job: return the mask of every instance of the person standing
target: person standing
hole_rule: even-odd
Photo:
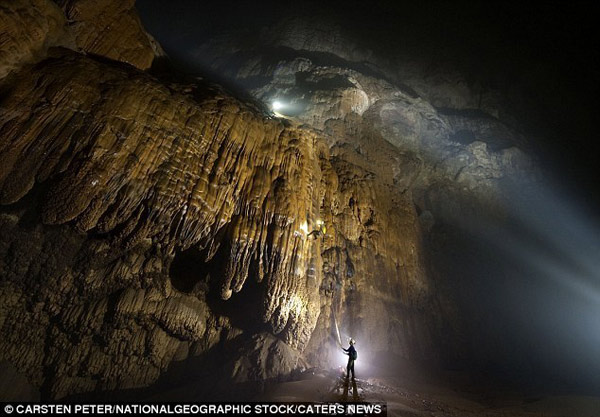
[[[349,347],[348,349],[342,348],[342,349],[348,356],[347,373],[346,378],[349,378],[350,374],[351,371],[353,380],[355,377],[354,367],[354,363],[357,358],[357,352],[354,346],[356,342],[352,339],[350,339],[349,342]]]

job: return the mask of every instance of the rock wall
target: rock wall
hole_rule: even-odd
[[[0,4],[0,80],[27,62],[33,62],[44,57],[47,51],[48,47],[61,45],[74,44],[66,29],[66,18],[57,5],[47,0],[9,0]]]
[[[47,1],[60,26],[90,56],[66,49],[50,49],[45,60],[5,56],[5,91],[0,102],[0,300],[0,357],[41,391],[43,399],[150,386],[176,361],[210,358],[224,351],[221,383],[262,381],[285,375],[300,366],[330,365],[328,356],[335,348],[334,316],[346,334],[366,342],[362,352],[389,351],[410,358],[434,358],[438,353],[434,341],[439,331],[440,315],[422,266],[419,224],[410,194],[394,185],[399,176],[392,166],[381,166],[348,146],[330,148],[322,134],[235,99],[217,87],[203,83],[161,81],[141,70],[151,63],[150,48],[138,35],[142,27],[120,20],[112,25],[116,13],[132,4],[98,6],[97,2],[61,2],[69,23],[65,28],[58,9]],[[121,50],[110,46],[122,31],[125,24],[131,46]],[[22,44],[20,38],[6,36],[13,52]],[[30,48],[43,55],[42,40]],[[22,13],[1,21],[13,23]]]
[[[476,348],[465,342],[465,314],[456,306],[454,289],[463,271],[451,260],[453,237],[447,227],[481,214],[502,218],[503,184],[536,169],[522,149],[527,140],[511,124],[493,90],[482,93],[452,71],[433,74],[408,64],[393,74],[374,53],[347,41],[339,28],[292,19],[261,35],[261,45],[226,36],[199,48],[212,69],[231,77],[267,105],[277,98],[286,104],[279,118],[260,103],[237,99],[214,84],[145,72],[162,50],[144,30],[131,2],[13,0],[0,6],[0,216],[0,357],[13,380],[27,379],[46,399],[134,389],[207,375],[193,398],[213,397],[228,384],[256,384],[287,375],[299,367],[336,365],[339,361],[337,326],[344,337],[354,337],[364,364],[384,353],[431,364],[468,358]]]
[[[426,322],[415,316],[406,324],[401,321],[414,313],[402,313],[380,327],[388,335],[382,340],[370,333],[366,339],[386,348],[410,357],[407,351],[431,353],[426,346],[404,349],[411,340],[427,340],[427,335],[412,337],[425,329],[436,335],[437,357],[450,366],[466,363],[474,368],[497,359],[500,355],[494,347],[482,349],[478,345],[478,335],[496,331],[495,323],[481,297],[472,293],[484,283],[502,279],[502,259],[496,259],[492,269],[489,255],[478,248],[485,239],[485,228],[510,227],[509,211],[516,182],[520,194],[535,199],[541,176],[537,162],[530,152],[532,140],[524,134],[512,111],[511,89],[493,88],[494,82],[484,83],[459,71],[455,65],[436,56],[427,57],[407,53],[400,39],[386,39],[390,44],[379,45],[366,28],[339,21],[345,16],[357,17],[353,13],[316,17],[293,12],[273,15],[273,26],[228,28],[207,38],[197,37],[195,52],[189,54],[191,60],[245,89],[265,103],[278,103],[277,111],[287,117],[321,132],[335,158],[342,152],[345,163],[333,163],[341,182],[347,178],[348,166],[360,167],[349,176],[366,178],[361,183],[372,194],[360,200],[373,210],[375,221],[387,226],[381,229],[351,217],[341,221],[346,234],[341,245],[335,244],[339,259],[349,258],[353,262],[352,249],[357,241],[375,244],[375,249],[366,262],[359,261],[355,280],[397,276],[393,265],[404,265],[403,273],[412,272],[396,280],[403,283],[412,282],[411,276],[427,276],[414,286],[429,295],[421,306]],[[362,303],[361,311],[352,310],[352,317],[385,317],[374,310],[387,298],[369,288],[372,297],[344,298],[355,307]],[[376,242],[396,234],[404,236],[400,241],[418,248],[414,255],[407,246]],[[403,296],[402,284],[395,289],[393,300],[400,300]],[[348,198],[353,186],[339,191]],[[474,325],[473,316],[489,317]],[[324,263],[325,278],[332,273]],[[346,210],[366,213],[367,208]],[[489,345],[499,346],[497,338]],[[353,328],[349,321],[342,327]],[[326,251],[326,260],[333,255]]]
[[[224,300],[241,291],[251,267],[258,269],[252,278],[262,283],[261,300],[251,313],[296,347],[304,342],[317,317],[308,305],[319,285],[305,277],[305,264],[313,245],[295,233],[310,214],[319,211],[317,194],[321,187],[314,135],[273,122],[263,122],[229,97],[212,96],[200,104],[157,83],[144,74],[107,66],[78,55],[67,54],[41,64],[40,69],[20,79],[2,105],[2,204],[17,202],[39,184],[45,184],[39,215],[38,237],[16,233],[21,218],[18,212],[6,218],[4,282],[24,285],[26,295],[29,281],[40,287],[35,297],[42,297],[41,310],[27,320],[25,311],[14,308],[4,314],[4,325],[15,339],[4,338],[6,356],[31,372],[45,360],[58,361],[57,367],[67,366],[76,375],[55,370],[51,393],[58,395],[72,391],[80,368],[103,374],[100,379],[115,379],[122,375],[144,384],[166,366],[183,341],[200,341],[204,336],[210,315],[197,299],[176,302],[167,278],[168,265],[175,252],[193,245],[206,250],[206,262],[219,252],[226,260],[219,276],[211,277],[211,286]],[[61,250],[62,259],[46,264],[48,237],[46,226],[70,224],[58,230],[56,240],[79,241]],[[152,322],[147,334],[134,326],[131,338],[104,328],[109,315],[115,321],[136,319]],[[133,373],[130,366],[109,366],[107,361],[136,357],[140,360],[154,362]],[[38,327],[43,334],[52,319],[63,329],[44,337],[31,330]],[[32,248],[20,252],[18,245],[40,244],[39,257],[29,258]],[[22,258],[25,270],[11,268],[11,253]],[[17,340],[28,332],[31,349],[24,350]],[[4,293],[23,303],[11,284]],[[107,350],[93,348],[98,337],[104,338]],[[40,281],[39,270],[50,276]],[[53,355],[70,359],[65,364]]]
[[[0,80],[24,65],[37,62],[45,57],[49,48],[61,46],[86,53],[94,54],[130,64],[142,69],[149,69],[156,55],[161,57],[164,53],[158,44],[144,29],[134,7],[134,1],[94,0],[56,0],[6,0],[0,7]]]
[[[57,3],[61,6],[68,21],[68,25],[75,38],[76,43],[79,48],[89,53],[128,63],[141,69],[146,69],[150,67],[156,55],[163,55],[161,48],[144,29],[134,6],[136,0],[120,1],[72,0],[57,0]]]

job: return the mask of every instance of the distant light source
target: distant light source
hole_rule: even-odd
[[[275,112],[276,111],[283,109],[285,107],[284,103],[281,102],[277,100],[276,100],[272,102],[272,108]]]

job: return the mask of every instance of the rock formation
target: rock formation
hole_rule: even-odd
[[[155,56],[164,54],[161,48],[144,29],[134,8],[134,1],[118,2],[114,1],[68,0],[54,2],[46,0],[6,0],[0,7],[0,79],[24,65],[36,62],[44,58],[49,48],[63,46],[86,53],[99,55],[115,60],[128,63],[142,69],[150,68]]]
[[[464,232],[484,223],[507,222],[507,203],[514,198],[507,189],[513,182],[519,182],[520,192],[533,194],[540,175],[535,160],[526,152],[531,146],[510,109],[507,92],[484,86],[470,79],[448,63],[377,52],[375,45],[348,33],[348,28],[313,16],[283,16],[277,23],[258,32],[258,36],[250,36],[251,28],[230,29],[200,41],[190,58],[231,80],[265,103],[279,102],[277,112],[321,131],[335,159],[341,153],[346,161],[352,161],[373,173],[374,183],[366,186],[374,193],[373,202],[387,200],[392,204],[383,211],[401,214],[404,220],[418,216],[418,235],[403,232],[405,242],[412,242],[422,253],[417,263],[427,278],[425,287],[433,286],[437,307],[426,306],[430,318],[440,315],[444,319],[435,327],[445,335],[434,342],[442,356],[454,362],[458,357],[473,359],[483,350],[464,347],[465,329],[458,325],[471,315],[457,312],[456,297],[466,297],[466,290],[461,294],[459,282],[481,279],[492,271],[465,272],[464,267],[473,263],[474,256],[465,250],[454,257],[447,256],[469,232]],[[387,242],[380,246],[406,260],[406,249],[393,248]],[[372,268],[367,268],[356,275],[365,277]],[[389,190],[377,190],[384,183]],[[484,329],[468,331],[474,335]],[[402,342],[394,341],[393,346],[401,346]],[[395,224],[386,220],[381,224]]]
[[[261,105],[237,99],[219,87],[200,81],[172,81],[146,73],[160,49],[143,29],[131,2],[13,0],[0,7],[0,73],[2,90],[0,116],[0,359],[9,363],[47,398],[150,386],[176,361],[210,358],[219,350],[229,351],[223,379],[236,382],[262,381],[285,375],[302,366],[331,364],[335,349],[334,321],[361,344],[364,357],[383,351],[409,359],[439,361],[460,336],[457,314],[448,294],[436,290],[436,274],[428,272],[423,239],[440,217],[453,215],[494,198],[501,180],[532,168],[530,160],[515,146],[523,139],[507,123],[486,113],[471,114],[460,106],[424,96],[415,83],[409,89],[345,60],[334,65],[317,62],[310,36],[289,45],[289,32],[280,32],[287,48],[297,47],[305,51],[273,66],[266,55],[240,61],[233,78],[243,81],[260,80],[250,91],[265,103],[279,96],[302,108],[287,118],[277,118]]]
[[[4,78],[12,71],[21,67],[24,63],[33,62],[44,57],[49,47],[61,45],[73,45],[74,41],[66,29],[66,19],[58,6],[50,1],[10,0],[0,5],[0,25],[3,29],[0,33],[0,78]]]

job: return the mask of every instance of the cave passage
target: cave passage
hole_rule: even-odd
[[[387,403],[390,415],[565,417],[597,415],[600,408],[600,236],[596,112],[598,91],[597,18],[575,5],[476,4],[336,1],[199,2],[194,0],[10,0],[0,10],[0,401],[82,402],[215,401],[340,402],[364,406]],[[345,376],[350,338],[358,354],[355,379]]]

